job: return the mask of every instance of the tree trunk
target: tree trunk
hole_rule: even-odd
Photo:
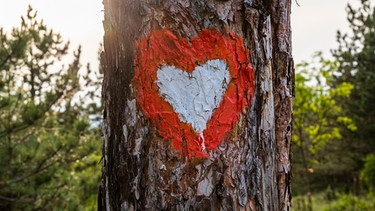
[[[99,210],[290,210],[290,187],[290,157],[292,118],[292,99],[294,84],[294,73],[291,48],[290,13],[291,4],[290,0],[236,0],[230,1],[220,0],[104,0],[105,18],[103,23],[105,28],[104,45],[101,61],[104,70],[103,93],[105,104],[103,127],[104,142],[103,153],[102,183],[99,194]]]

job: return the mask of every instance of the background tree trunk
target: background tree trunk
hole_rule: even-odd
[[[105,104],[103,127],[104,142],[103,155],[102,184],[99,195],[99,210],[105,210],[289,210],[291,197],[290,192],[290,157],[292,118],[292,99],[294,84],[294,73],[291,49],[290,14],[291,4],[290,0],[236,0],[230,1],[220,0],[104,0],[105,15],[104,26],[105,30],[104,43],[104,51],[101,57],[104,72],[103,93]],[[238,120],[231,131],[227,133],[221,144],[206,157],[188,157],[171,146],[171,141],[160,135],[154,123],[147,117],[137,101],[138,94],[133,81],[137,48],[136,42],[140,43],[142,38],[148,37],[153,30],[167,29],[177,37],[188,39],[196,37],[205,29],[214,29],[225,34],[232,33],[243,38],[244,47],[251,52],[247,55],[255,75],[255,91],[252,103],[244,112],[239,112]]]

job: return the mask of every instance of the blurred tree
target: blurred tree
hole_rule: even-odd
[[[81,73],[80,57],[81,53],[80,47],[75,51],[73,60],[68,66],[62,65],[61,60],[67,58],[69,47],[69,42],[64,42],[60,35],[50,30],[40,21],[35,18],[37,14],[30,6],[26,16],[21,18],[22,22],[20,27],[14,28],[10,34],[5,33],[1,27],[0,32],[0,168],[0,210],[53,210],[57,208],[68,210],[76,210],[95,206],[97,188],[99,180],[99,173],[97,165],[100,157],[99,147],[98,114],[102,104],[93,100],[100,99],[97,95],[101,74],[97,71],[92,71],[88,64],[86,73]]]
[[[340,149],[342,136],[340,129],[340,125],[354,132],[357,128],[353,123],[351,118],[342,114],[340,106],[336,104],[335,97],[348,98],[353,88],[352,84],[345,82],[342,83],[334,89],[330,88],[333,74],[337,67],[337,63],[333,61],[324,60],[319,52],[315,58],[318,59],[318,63],[313,62],[309,63],[303,63],[296,66],[296,83],[295,88],[297,97],[293,100],[294,126],[293,140],[294,144],[293,152],[294,156],[293,163],[293,167],[296,183],[292,186],[306,187],[306,191],[309,201],[310,210],[312,210],[311,204],[312,186],[311,176],[314,172],[331,176],[335,174],[342,173],[343,169],[341,169],[343,159],[339,158],[342,156]],[[328,165],[329,172],[325,171]],[[319,182],[322,183],[321,177]],[[334,168],[330,167],[337,166]]]
[[[375,151],[375,95],[375,15],[374,2],[370,0],[361,0],[361,6],[358,8],[353,8],[350,4],[347,8],[349,22],[351,30],[351,34],[343,34],[338,31],[337,38],[339,45],[337,49],[333,50],[333,53],[338,62],[338,70],[333,79],[333,86],[336,87],[341,83],[345,81],[354,85],[354,88],[350,95],[350,99],[341,100],[337,100],[345,113],[353,118],[354,122],[359,128],[355,133],[348,132],[342,137],[350,144],[351,156],[356,162],[353,171],[349,176],[358,177],[359,172],[363,165],[364,158],[369,154]]]

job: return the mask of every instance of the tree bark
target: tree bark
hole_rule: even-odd
[[[103,52],[101,58],[104,73],[103,94],[105,105],[103,124],[103,133],[104,137],[102,179],[98,204],[99,210],[290,210],[290,180],[291,174],[290,157],[292,122],[292,101],[294,85],[294,74],[292,54],[290,20],[291,0],[164,0],[104,0],[105,18],[103,23],[105,31]],[[221,39],[225,49],[221,51],[212,50],[216,56],[225,51],[232,52],[232,47],[237,50],[231,55],[223,54],[223,61],[228,63],[227,68],[231,69],[230,56],[240,61],[239,74],[247,73],[237,78],[229,70],[231,79],[226,89],[231,91],[232,85],[237,92],[236,99],[239,110],[228,118],[234,122],[222,118],[226,125],[224,136],[218,135],[218,145],[211,146],[206,131],[213,119],[220,115],[221,104],[217,107],[207,124],[193,129],[202,133],[188,131],[187,127],[194,128],[185,122],[179,113],[179,127],[172,125],[165,113],[159,114],[159,121],[148,107],[156,107],[171,104],[174,110],[173,104],[162,97],[156,97],[155,105],[150,100],[155,94],[146,95],[147,90],[139,84],[144,74],[153,74],[143,67],[151,67],[156,60],[159,68],[169,62],[169,57],[154,57],[162,53],[163,43],[170,42],[166,48],[174,47],[198,54],[179,55],[182,60],[191,57],[198,57],[208,46],[217,46]],[[185,50],[201,42],[208,45],[196,51]],[[159,78],[150,87],[156,87],[154,91],[163,88]],[[253,77],[245,65],[246,60],[252,68]],[[186,136],[191,133],[195,138],[196,145]],[[183,137],[174,136],[181,127]],[[216,44],[212,45],[207,40],[210,35]],[[247,58],[240,58],[242,49]],[[239,92],[243,83],[245,94]],[[175,50],[174,54],[166,52],[171,57],[180,51]],[[192,68],[188,75],[194,77]],[[180,61],[170,60],[171,65]],[[245,77],[247,81],[241,82],[241,77]],[[160,48],[150,47],[160,44]],[[221,127],[225,128],[222,123],[217,123]],[[222,114],[229,112],[223,109]]]

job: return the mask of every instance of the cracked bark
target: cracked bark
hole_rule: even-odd
[[[291,167],[290,162],[291,133],[292,127],[292,100],[294,84],[293,60],[291,55],[290,0],[235,0],[231,1],[203,0],[104,0],[105,16],[103,23],[105,31],[104,42],[104,51],[101,57],[101,62],[104,71],[103,94],[105,109],[103,116],[103,134],[104,138],[103,151],[102,183],[99,193],[98,210],[289,210],[291,197],[290,188]],[[167,28],[177,36],[187,38],[197,36],[201,30],[215,28],[219,31],[225,32],[229,31],[243,37],[245,46],[251,51],[249,58],[255,72],[256,87],[253,103],[245,112],[240,114],[237,124],[221,143],[209,159],[192,159],[187,161],[178,151],[172,149],[169,142],[158,135],[154,126],[143,114],[136,102],[137,94],[131,84],[134,72],[135,41],[148,35],[151,30],[158,30]]]

